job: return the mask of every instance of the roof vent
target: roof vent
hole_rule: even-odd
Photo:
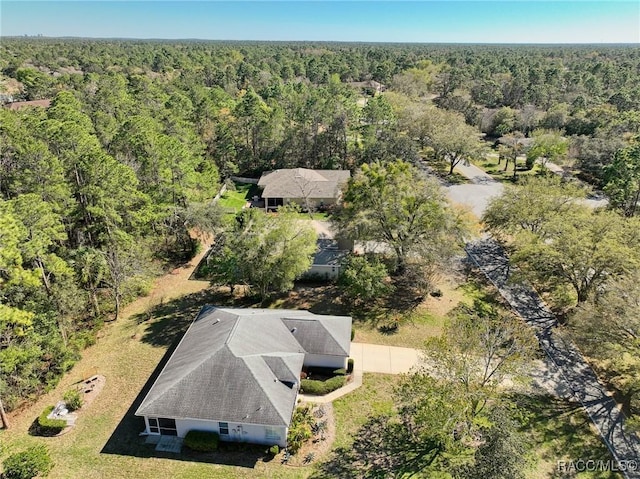
[[[212,325],[218,324],[220,321],[220,319],[219,318],[215,318],[213,322],[212,321]]]
[[[295,334],[295,333],[297,330],[297,328],[295,327],[293,328],[289,331],[293,334]]]

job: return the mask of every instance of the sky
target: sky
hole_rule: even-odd
[[[0,36],[40,35],[52,37],[135,38],[235,40],[452,43],[640,43],[640,0],[610,1],[606,0],[540,1],[513,0],[509,1],[459,0],[421,1],[342,1],[334,0],[312,1],[242,1],[132,1],[102,0],[54,1],[0,0]]]

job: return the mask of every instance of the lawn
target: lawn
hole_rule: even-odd
[[[192,266],[175,270],[156,281],[152,294],[129,305],[119,321],[105,325],[96,344],[83,352],[83,357],[52,391],[10,417],[12,428],[0,433],[0,459],[34,444],[46,444],[55,464],[49,478],[128,478],[135,479],[163,477],[198,478],[307,478],[331,457],[331,451],[318,458],[316,463],[304,467],[282,466],[278,460],[263,462],[261,453],[228,453],[216,462],[195,461],[188,457],[157,453],[137,435],[143,430],[142,420],[132,415],[154,378],[200,307],[206,303],[225,304],[231,299],[210,288],[207,282],[187,280],[192,270]],[[527,396],[519,398],[529,417],[524,429],[539,446],[535,452],[538,467],[529,475],[531,479],[551,477],[557,459],[607,458],[606,450],[592,430],[583,410],[574,405],[544,397]],[[429,298],[394,335],[384,335],[377,331],[356,328],[356,340],[420,347],[426,336],[438,334],[448,311],[462,300],[469,301],[486,293],[474,285],[461,287],[442,285],[443,297]],[[358,429],[372,416],[392,411],[392,390],[400,377],[380,374],[365,374],[362,387],[334,402],[336,438],[333,448],[349,445]],[[88,372],[105,375],[106,384],[99,396],[79,417],[75,427],[62,437],[46,438],[28,435],[29,427],[44,408],[58,399]],[[290,295],[278,307],[294,307],[328,305],[335,296],[331,286],[326,286],[324,297],[311,287],[301,288],[297,297]],[[615,476],[577,476],[601,479]]]
[[[512,163],[509,163],[508,171],[504,172],[504,162],[498,165],[498,159],[497,155],[491,154],[481,160],[476,160],[472,162],[484,171],[497,181],[504,182],[513,182],[513,170]],[[542,174],[545,170],[541,165],[535,164],[533,168],[529,170],[525,169],[525,157],[519,157],[517,174],[518,178],[525,176],[533,176]]]
[[[219,205],[225,210],[234,213],[234,214],[240,211],[252,197],[256,188],[255,185],[249,184],[239,184],[235,184],[235,189],[233,190],[228,189],[219,199]]]
[[[595,432],[591,422],[584,410],[579,404],[542,394],[529,393],[525,395],[514,395],[513,399],[522,411],[522,425],[521,430],[535,446],[533,453],[533,465],[527,475],[528,479],[540,479],[554,477],[574,477],[578,479],[621,479],[621,475],[610,471],[577,473],[575,476],[568,473],[561,474],[558,470],[559,465],[558,461],[563,461],[568,465],[570,461],[589,460],[606,462],[612,459],[608,450]]]

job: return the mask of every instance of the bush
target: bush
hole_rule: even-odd
[[[219,443],[219,437],[218,433],[212,431],[190,430],[186,435],[184,439],[184,445],[195,451],[202,452],[213,452],[217,451]]]
[[[4,470],[3,477],[6,479],[31,479],[36,476],[45,477],[53,467],[53,463],[49,455],[47,448],[43,445],[38,445],[29,448],[22,452],[14,454],[5,459],[3,463]]]
[[[69,411],[74,411],[82,407],[83,403],[82,396],[80,392],[75,389],[73,389],[66,392],[63,397],[66,406]]]
[[[346,370],[345,368],[341,368],[333,371],[333,374],[336,376],[342,376],[346,375]]]
[[[355,329],[352,325],[351,332],[351,341],[353,341],[355,336]]]
[[[325,395],[343,386],[346,382],[346,377],[343,375],[339,375],[325,381],[320,381],[305,379],[301,381],[301,388],[304,394],[319,395]]]
[[[287,436],[287,451],[292,454],[296,454],[307,440],[309,440],[312,436],[312,425],[315,423],[311,411],[311,407],[307,405],[297,408],[294,411],[292,419]]]
[[[273,455],[274,456],[278,454],[279,452],[279,447],[278,445],[274,445],[269,448],[269,454]]]
[[[348,361],[347,369],[347,373],[350,374],[353,372],[354,366],[354,360],[351,358],[349,358]]]
[[[41,434],[48,434],[52,435],[57,434],[64,429],[67,425],[66,421],[61,419],[51,419],[46,417],[54,410],[54,406],[47,406],[41,414],[38,419],[38,423],[40,430]]]

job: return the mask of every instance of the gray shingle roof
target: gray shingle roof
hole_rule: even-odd
[[[318,354],[342,356],[348,356],[350,348],[351,320],[340,316],[323,316],[320,318],[303,318],[295,316],[285,317],[281,320],[292,330],[295,328],[293,335],[307,352],[311,354]]]
[[[272,170],[263,173],[257,185],[263,188],[262,197],[267,198],[335,198],[339,196],[341,186],[349,180],[351,173],[347,170],[313,170],[303,168]]]
[[[307,311],[259,309],[219,308],[209,306],[203,308],[184,336],[136,412],[140,416],[199,419],[279,426],[289,426],[297,394],[297,385],[306,353],[349,356],[351,318],[345,317],[315,315]]]

